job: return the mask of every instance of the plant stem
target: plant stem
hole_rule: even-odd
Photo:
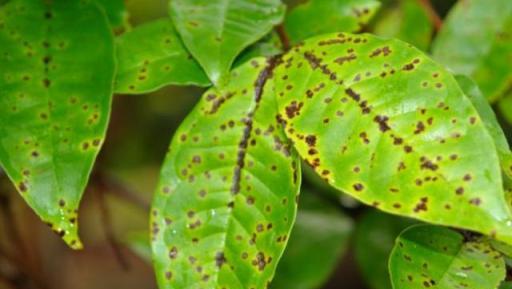
[[[424,9],[428,16],[435,29],[436,32],[439,32],[443,24],[443,22],[441,18],[434,8],[430,0],[418,0],[418,2],[423,9]]]

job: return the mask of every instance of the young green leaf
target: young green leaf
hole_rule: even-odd
[[[389,268],[394,289],[427,288],[431,287],[441,289],[464,288],[495,289],[505,277],[505,263],[503,257],[486,242],[476,240],[466,241],[461,234],[447,228],[424,225],[420,225],[409,228],[400,235],[390,257]]]
[[[340,212],[339,208],[304,190],[301,194],[296,222],[291,234],[289,243],[281,261],[278,266],[275,278],[272,282],[270,288],[281,289],[285,288],[304,289],[313,289],[320,288],[338,264],[340,258],[347,248],[353,227],[351,219]]]
[[[282,21],[285,9],[280,0],[172,0],[170,13],[176,27],[187,48],[202,66],[213,83],[218,85],[227,80],[228,73],[233,62],[241,51],[265,35],[276,25]]]
[[[433,45],[433,57],[452,68],[455,72],[471,76],[477,82],[485,97],[491,101],[495,101],[506,91],[512,87],[512,71],[509,64],[512,59],[512,36],[510,29],[512,22],[512,0],[494,0],[491,5],[488,0],[468,0],[466,1],[459,1],[450,13]]]
[[[160,180],[153,204],[151,225],[153,257],[160,288],[188,288],[198,285],[202,288],[263,289],[271,279],[286,244],[296,213],[296,202],[300,180],[299,158],[292,149],[275,117],[277,105],[272,90],[265,85],[269,80],[275,62],[259,58],[245,64],[234,70],[228,85],[222,88],[212,88],[204,94],[200,102],[182,124],[176,133],[162,169]]]
[[[113,36],[106,18],[96,5],[82,1],[51,1],[13,0],[0,9],[0,68],[0,93],[3,103],[0,107],[0,134],[2,138],[0,145],[0,162],[22,196],[38,215],[73,248],[81,248],[77,233],[77,209],[94,161],[105,136],[110,110],[114,72],[114,51]]]
[[[107,16],[111,25],[114,30],[122,29],[129,26],[128,19],[128,13],[125,4],[125,0],[93,0],[103,9]]]
[[[301,156],[331,185],[366,203],[385,211],[439,224],[461,227],[493,236],[512,244],[511,213],[505,203],[499,160],[493,140],[477,112],[464,94],[451,74],[412,46],[397,40],[386,40],[369,35],[340,34],[312,38],[285,55],[275,71],[275,89],[279,106],[279,116],[286,125],[286,132]]]
[[[117,38],[117,51],[118,69],[116,77],[115,93],[138,94],[150,92],[169,84],[207,86],[210,84],[208,79],[200,66],[189,54],[177,34],[171,21],[167,19],[161,19],[137,27],[131,31],[124,34]]]
[[[388,258],[394,246],[395,240],[401,232],[409,226],[415,223],[412,219],[403,218],[380,212],[376,210],[371,210],[364,214],[358,221],[355,234],[355,254],[358,265],[366,283],[373,289],[391,289],[391,283],[388,268]]]
[[[356,32],[362,29],[369,22],[380,6],[380,2],[376,0],[309,0],[293,8],[285,20],[285,28],[291,39],[294,43],[319,34],[343,31],[350,32]]]
[[[397,5],[392,5],[387,9],[380,12],[375,16],[376,20],[374,24],[373,32],[378,35],[381,36],[397,38],[409,43],[422,50],[425,51],[429,48],[434,30],[434,28],[425,9],[421,6],[419,1],[415,0],[399,0]]]

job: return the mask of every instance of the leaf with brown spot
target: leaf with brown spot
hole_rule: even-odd
[[[346,32],[356,32],[362,30],[367,23],[371,20],[381,5],[379,1],[375,0],[308,0],[301,3],[291,9],[285,20],[285,28],[291,39],[295,43],[319,34],[345,31]]]
[[[248,62],[233,71],[230,82],[224,88],[213,88],[206,92],[198,104],[181,125],[173,139],[162,170],[152,209],[154,213],[151,217],[153,257],[160,288],[188,288],[199,285],[204,288],[263,289],[271,279],[286,245],[296,212],[296,199],[300,182],[300,162],[275,117],[277,105],[270,84],[270,75],[274,62],[259,58]],[[172,261],[168,256],[170,248],[177,248]],[[222,97],[224,101],[217,105],[215,101]],[[172,272],[172,278],[166,278],[166,272]],[[194,257],[194,264],[190,264],[189,257]],[[194,161],[199,155],[201,162]],[[252,145],[252,140],[256,141],[257,145]],[[165,221],[171,218],[172,224]]]
[[[499,158],[492,137],[477,111],[449,72],[417,49],[399,40],[388,40],[365,34],[359,35],[340,33],[312,38],[283,56],[281,65],[276,68],[274,85],[279,107],[279,114],[285,124],[285,131],[299,153],[330,185],[370,205],[378,203],[381,210],[437,224],[453,226],[492,235],[505,242],[512,244],[512,215],[505,201]],[[302,103],[300,114],[288,115],[287,108],[294,103]],[[348,53],[353,54],[356,60],[340,64],[335,61]],[[312,148],[302,137],[316,135],[316,145]],[[389,52],[375,56],[375,51],[385,49]],[[308,90],[315,90],[315,95],[308,97]],[[338,110],[343,112],[343,118],[336,117]],[[323,102],[326,97],[333,99],[330,103]],[[322,123],[325,118],[331,118],[330,123]],[[312,149],[316,150],[314,156],[307,153]],[[400,69],[409,65],[409,70]],[[286,80],[281,75],[289,75]],[[422,124],[418,131],[418,122]]]
[[[94,162],[106,133],[110,111],[115,64],[113,35],[107,19],[97,5],[88,1],[48,1],[12,0],[0,9],[0,68],[0,95],[4,105],[0,105],[0,163],[22,196],[40,217],[73,248],[82,247],[77,235],[77,224],[69,220],[76,220],[78,206]],[[59,206],[60,199],[65,201],[65,206]]]
[[[505,261],[501,254],[493,249],[487,241],[479,239],[467,240],[459,233],[447,228],[424,225],[418,225],[405,230],[397,239],[389,261],[389,266],[393,289],[428,288],[444,289],[463,288],[495,289],[505,277]]]
[[[117,37],[116,41],[118,65],[115,84],[115,93],[138,94],[147,93],[158,89],[166,85],[187,85],[206,86],[210,85],[208,78],[200,66],[190,55],[184,46],[173,25],[169,19],[161,19],[141,25],[128,32]]]

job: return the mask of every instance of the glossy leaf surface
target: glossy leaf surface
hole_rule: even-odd
[[[245,48],[265,35],[276,25],[281,22],[285,9],[280,0],[172,0],[170,12],[176,28],[188,49],[201,65],[213,83],[217,85],[222,82],[227,81],[228,72],[237,55]]]
[[[495,289],[505,277],[505,263],[503,257],[487,243],[479,240],[466,241],[461,234],[446,228],[422,225],[412,227],[401,234],[391,255],[389,265],[391,277],[394,289],[429,288],[449,289],[456,288],[466,288]]]
[[[413,220],[399,217],[373,210],[372,209],[362,216],[358,221],[356,229],[354,243],[356,260],[364,279],[369,286],[374,289],[391,289],[391,284],[388,267],[388,260],[396,239],[403,230],[415,223]]]
[[[205,93],[200,102],[182,124],[174,136],[162,170],[152,209],[152,240],[153,256],[160,288],[232,288],[264,288],[271,279],[286,244],[295,217],[300,175],[298,158],[292,149],[276,119],[276,103],[271,89],[264,88],[273,63],[261,58],[247,63],[233,71],[228,85],[221,89],[213,88]]]
[[[294,43],[319,34],[344,31],[347,32],[357,32],[363,28],[373,16],[380,6],[379,1],[375,0],[308,0],[292,9],[285,21],[285,29]]]
[[[498,0],[490,2],[486,0],[469,0],[465,1],[459,1],[450,13],[433,45],[433,57],[448,66],[458,73],[469,75],[476,81],[487,99],[493,101],[502,96],[504,92],[512,87],[512,71],[509,66],[512,61],[512,36],[510,29],[512,22],[512,1],[506,0]]]
[[[110,109],[114,71],[114,52],[113,37],[106,18],[96,5],[80,1],[55,1],[46,5],[44,1],[12,0],[0,10],[0,68],[0,94],[2,101],[0,108],[0,162],[22,196],[38,215],[72,247],[77,249],[81,246],[77,233],[77,209],[94,161],[105,136]]]
[[[449,225],[469,229],[493,236],[512,244],[511,213],[505,204],[499,160],[493,140],[470,101],[461,90],[453,76],[418,50],[401,41],[381,39],[370,35],[333,34],[310,39],[283,57],[283,64],[275,68],[275,89],[279,106],[279,116],[286,125],[286,132],[301,156],[331,185],[370,205],[391,213],[407,216],[438,224]]]
[[[150,92],[169,84],[206,86],[210,84],[208,79],[201,67],[191,56],[188,52],[177,34],[171,21],[167,19],[160,19],[135,28],[131,31],[124,34],[117,38],[117,49],[118,69],[115,88],[116,93],[133,94],[138,94]]]
[[[291,234],[289,242],[282,259],[278,266],[275,278],[270,288],[280,289],[284,288],[305,289],[313,289],[320,288],[335,268],[346,249],[352,232],[353,226],[351,219],[340,212],[339,208],[304,190],[300,196],[298,212],[296,222]]]

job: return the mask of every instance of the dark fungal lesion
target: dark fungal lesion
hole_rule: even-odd
[[[259,74],[254,85],[254,102],[255,104],[252,110],[247,113],[247,117],[242,120],[244,127],[241,140],[238,144],[238,150],[236,164],[234,170],[231,188],[231,194],[238,194],[240,190],[241,172],[245,165],[245,159],[250,138],[253,131],[253,119],[263,95],[265,85],[273,73],[273,71],[277,64],[280,63],[280,57],[272,57],[268,59],[267,65]]]

